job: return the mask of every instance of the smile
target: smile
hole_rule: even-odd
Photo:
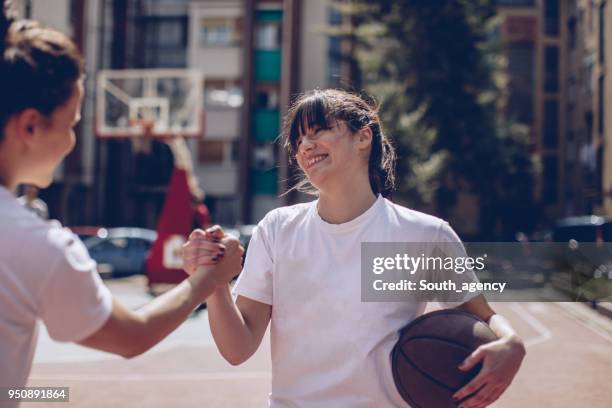
[[[328,156],[326,155],[318,155],[306,160],[306,169],[308,169],[310,168],[317,163],[323,160]]]

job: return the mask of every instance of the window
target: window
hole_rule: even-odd
[[[604,167],[603,169],[604,163],[604,150],[601,145],[597,148],[596,157],[596,167],[595,184],[594,188],[597,193],[595,199],[595,204],[601,205],[603,201],[603,186],[604,182],[603,177]]]
[[[340,85],[342,64],[342,38],[336,35],[330,35],[328,38],[328,56],[327,77],[329,84],[337,86]],[[343,14],[336,8],[331,5],[328,9],[328,23],[332,26],[340,26],[343,21]]]
[[[534,6],[535,4],[535,0],[497,0],[497,5],[500,6]]]
[[[145,67],[185,67],[187,62],[186,54],[188,22],[187,17],[168,17],[151,16],[143,18],[144,45],[143,50]]]
[[[257,86],[256,92],[255,107],[259,109],[279,109],[279,92],[278,87],[271,86],[267,86],[263,84]]]
[[[545,101],[544,108],[544,116],[542,133],[543,137],[543,144],[545,149],[556,149],[558,145],[558,125],[559,117],[558,113],[559,109],[559,102],[555,99]]]
[[[238,108],[242,106],[243,102],[243,94],[242,89],[238,80],[212,79],[206,80],[205,89],[205,107],[210,108],[218,107],[225,108]]]
[[[572,16],[568,21],[568,49],[572,50],[576,47],[577,33],[577,21],[576,17]]]
[[[554,46],[547,46],[545,49],[545,75],[544,88],[545,92],[552,93],[558,92],[559,86],[559,51],[558,47]]]
[[[595,10],[596,6],[595,5],[594,0],[588,0],[587,22],[589,30],[592,33],[594,30],[594,18]]]
[[[575,77],[571,76],[570,77],[568,81],[567,96],[567,104],[568,110],[573,110],[575,106],[577,95],[577,89]]]
[[[558,179],[557,181],[558,171],[557,167],[558,165],[558,161],[556,156],[549,156],[543,158],[543,201],[547,204],[553,204],[557,202],[558,188]]]
[[[339,84],[341,78],[342,56],[342,41],[340,37],[334,36],[329,36],[328,61],[328,68],[327,66],[328,81],[332,84]]]
[[[598,108],[598,130],[599,134],[603,136],[604,132],[605,110],[605,76],[600,76],[598,83],[598,97],[599,101]]]
[[[599,12],[599,62],[604,65],[605,59],[605,11],[606,3],[604,2],[600,5]]]
[[[566,138],[566,150],[565,154],[566,164],[572,164],[577,162],[578,156],[578,145],[575,139],[574,132],[568,131]]]
[[[545,34],[551,36],[559,36],[559,27],[560,11],[559,0],[545,0],[544,7],[544,24]]]
[[[225,146],[227,142],[221,141],[213,141],[203,140],[199,142],[198,149],[198,161],[203,164],[215,164],[219,165],[224,162],[225,154]]]
[[[593,94],[594,88],[594,82],[593,78],[594,74],[594,62],[592,56],[585,58],[586,60],[582,67],[583,82],[582,89],[585,95],[590,98]]]
[[[343,20],[343,16],[342,14],[337,7],[338,6],[331,6],[327,9],[329,10],[328,15],[328,23],[331,25],[338,25],[342,24]]]
[[[240,44],[241,38],[241,23],[239,19],[216,18],[206,18],[201,20],[200,31],[200,44],[202,47],[215,46],[232,46]]]
[[[280,22],[265,21],[267,22],[257,22],[255,32],[255,48],[261,50],[278,50],[281,46],[281,26]]]
[[[533,122],[533,95],[534,73],[534,48],[532,44],[525,44],[515,43],[509,45],[507,49],[509,86],[510,93],[508,103],[508,114],[510,118],[515,119],[524,124],[529,124]]]

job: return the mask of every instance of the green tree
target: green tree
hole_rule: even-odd
[[[361,71],[356,88],[365,90],[380,100],[382,117],[388,134],[392,135],[401,159],[398,163],[399,199],[417,207],[434,209],[441,217],[449,218],[460,192],[468,192],[477,198],[479,209],[479,234],[482,239],[496,238],[503,230],[528,227],[516,225],[515,220],[504,228],[504,219],[516,209],[528,212],[532,206],[532,167],[528,149],[529,141],[512,126],[502,126],[498,120],[501,96],[499,57],[494,39],[495,9],[492,0],[386,0],[355,1],[335,3],[352,23],[350,30],[338,33],[350,40],[352,53],[346,57],[357,61]]]

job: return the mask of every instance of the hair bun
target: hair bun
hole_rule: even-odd
[[[3,41],[0,41],[0,50],[3,54],[6,48],[7,36],[9,29],[11,25],[15,20],[15,16],[10,11],[10,1],[0,0],[2,3],[2,10],[0,14],[0,37]]]

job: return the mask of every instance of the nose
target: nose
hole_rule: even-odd
[[[301,143],[299,147],[299,150],[303,153],[313,149],[315,147],[315,143],[312,139],[305,135],[305,136],[302,137]]]

